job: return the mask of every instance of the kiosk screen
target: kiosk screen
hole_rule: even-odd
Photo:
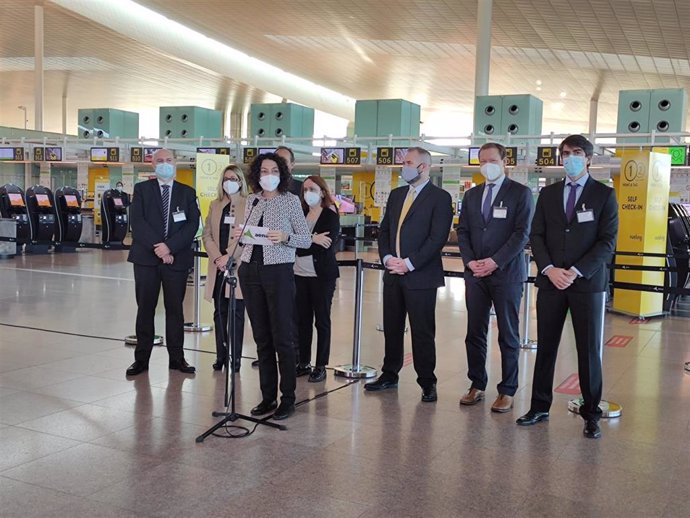
[[[40,207],[51,207],[51,204],[47,194],[35,194],[36,198],[37,204]]]
[[[121,198],[115,197],[111,198],[113,199],[114,206],[119,207],[123,207],[123,203]]]
[[[76,196],[74,195],[64,195],[66,206],[69,207],[79,208],[79,204]]]
[[[18,193],[8,193],[10,204],[11,206],[18,207],[24,207],[24,201],[22,195]]]

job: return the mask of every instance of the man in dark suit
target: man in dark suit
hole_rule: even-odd
[[[130,212],[133,242],[127,261],[133,262],[137,306],[135,362],[127,369],[127,376],[134,376],[147,370],[154,339],[154,318],[161,286],[163,290],[166,319],[166,340],[169,357],[169,368],[186,373],[195,373],[195,368],[186,362],[183,350],[184,330],[183,302],[185,295],[188,272],[193,265],[192,243],[198,228],[200,216],[194,189],[175,181],[175,162],[172,152],[165,148],[154,152],[153,161],[157,178],[136,184],[134,190]]]
[[[410,147],[407,152],[402,170],[402,177],[410,185],[397,188],[390,193],[385,214],[379,229],[378,245],[381,262],[385,266],[383,296],[385,352],[381,376],[375,381],[365,384],[365,390],[376,391],[397,387],[399,372],[403,365],[405,319],[409,316],[412,339],[412,355],[418,383],[422,388],[422,402],[432,402],[437,400],[435,369],[435,312],[437,289],[444,285],[443,265],[440,252],[447,241],[453,215],[451,195],[430,183],[431,156],[428,151],[418,147]]]
[[[288,170],[292,176],[293,169],[295,165],[295,158],[294,153],[292,149],[286,146],[278,146],[276,149],[276,154],[285,160],[288,166]],[[303,182],[299,181],[293,177],[290,180],[288,187],[288,191],[295,195],[299,197],[301,195],[302,187]]]
[[[604,300],[608,282],[608,265],[614,252],[618,226],[617,203],[613,189],[591,178],[588,173],[593,153],[593,145],[581,135],[569,135],[559,147],[567,179],[541,189],[537,204],[530,237],[532,250],[539,272],[536,283],[539,290],[537,300],[538,346],[533,382],[530,410],[516,421],[519,425],[526,426],[548,419],[552,398],[554,372],[558,348],[567,312],[570,311],[576,341],[579,381],[584,401],[579,413],[585,421],[584,436],[596,439],[602,435],[598,423],[601,412],[599,406],[602,394],[602,368],[600,358],[602,339]]]
[[[459,248],[465,265],[465,284],[467,315],[467,332],[465,341],[468,361],[468,376],[471,381],[470,389],[460,400],[460,405],[474,405],[484,399],[488,378],[486,370],[487,337],[491,306],[495,308],[498,326],[498,341],[501,353],[502,379],[498,386],[498,396],[490,409],[495,412],[506,413],[513,407],[513,398],[518,386],[519,332],[519,309],[524,283],[527,277],[524,255],[524,248],[529,238],[529,231],[533,210],[531,189],[505,177],[506,150],[503,145],[488,142],[479,149],[480,170],[487,182],[469,190],[463,198],[463,206],[457,231]]]

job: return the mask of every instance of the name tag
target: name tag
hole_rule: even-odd
[[[223,223],[227,225],[234,225],[235,221],[235,217],[228,214],[227,213],[224,217],[224,219]]]
[[[577,217],[578,223],[590,222],[594,222],[594,217],[593,210],[589,209],[588,210],[584,210],[580,211],[577,212]]]
[[[173,212],[172,217],[173,215],[173,221],[177,223],[186,221],[186,215],[185,215],[184,211],[175,211],[177,212]]]
[[[494,207],[493,210],[493,218],[496,219],[506,219],[507,217],[507,207],[499,206],[501,207]]]

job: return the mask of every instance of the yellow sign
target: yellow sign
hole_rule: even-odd
[[[669,199],[671,164],[671,154],[630,150],[622,153],[621,164],[620,185],[618,193],[619,215],[619,231],[617,245],[617,250],[627,252],[666,253],[668,203]],[[664,294],[660,293],[615,289],[613,310],[639,317],[647,317],[662,314]],[[618,282],[663,286],[664,282],[664,272],[625,270],[616,269],[614,279]],[[642,266],[665,266],[665,258],[648,257],[616,256],[616,264]]]
[[[195,185],[201,213],[202,223],[205,224],[206,218],[211,203],[217,196],[217,189],[221,174],[225,168],[230,162],[230,157],[227,155],[203,153],[197,153],[195,162],[196,166],[196,178]],[[206,260],[202,260],[202,272],[205,272],[206,264]]]

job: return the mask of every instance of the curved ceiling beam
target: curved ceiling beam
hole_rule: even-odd
[[[349,120],[354,120],[355,99],[346,96],[250,56],[130,0],[49,0],[54,4],[115,31],[173,58],[181,59],[273,94]]]

